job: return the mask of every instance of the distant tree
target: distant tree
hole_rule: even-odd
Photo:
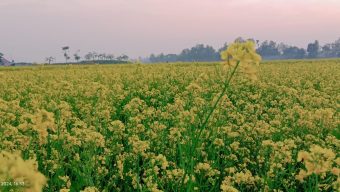
[[[307,47],[307,49],[308,57],[312,58],[316,58],[318,55],[320,50],[320,46],[318,40],[314,40],[316,41],[313,43],[309,43]]]
[[[63,52],[64,50],[65,63],[67,63],[70,58],[69,53],[68,55],[69,47],[70,46],[65,46],[63,47],[62,48]]]
[[[51,56],[49,57],[48,57],[44,60],[47,62],[49,63],[47,64],[51,64],[54,60],[55,62],[55,58]]]
[[[0,52],[0,64],[2,64],[2,59],[4,55],[4,54]]]
[[[219,53],[221,50],[220,51],[216,51],[212,46],[200,44],[198,44],[190,49],[186,49],[182,50],[180,54],[164,54],[162,53],[158,55],[152,54],[149,56],[148,60],[153,63],[158,62],[166,62],[187,61],[216,61],[220,60],[220,56]],[[224,45],[227,46],[227,44]]]
[[[92,58],[92,53],[90,52],[88,53],[84,56],[84,57],[86,61],[90,61]]]
[[[106,60],[110,60],[110,54],[104,54],[105,61]]]
[[[256,50],[263,58],[268,59],[299,59],[306,58],[307,56],[311,58],[316,57],[340,57],[340,39],[339,39],[332,43],[324,45],[321,50],[318,40],[308,45],[308,50],[294,46],[292,46],[282,43],[277,43],[273,41],[265,41],[260,43],[260,40],[250,39],[246,39],[253,41],[257,46]],[[228,47],[226,42],[223,47],[215,51],[213,47],[199,44],[191,48],[184,49],[178,54],[166,54],[162,53],[157,55],[152,54],[145,60],[153,63],[157,62],[190,61],[213,61],[220,60],[219,53],[224,50]],[[241,37],[234,40],[240,42],[246,41]]]
[[[164,60],[167,62],[176,62],[178,60],[178,56],[175,54],[166,54],[168,55],[164,55]]]
[[[98,60],[102,60],[103,56],[102,54],[98,54]]]
[[[322,51],[330,52],[332,49],[332,44],[327,44],[323,46],[322,47]]]
[[[340,57],[340,38],[334,42],[330,44],[328,44],[329,50],[325,50],[324,46],[325,47],[324,45],[323,49],[323,52],[327,52],[329,54],[326,56],[331,57]]]
[[[335,56],[338,57],[340,57],[340,38],[333,43],[332,51],[333,51]]]
[[[126,61],[130,58],[126,55],[124,54],[122,55],[118,57],[117,56],[117,60],[122,61]]]
[[[108,60],[112,60],[111,61],[115,59],[115,58],[114,54],[108,54],[107,56]]]
[[[102,54],[98,54],[98,59],[101,60],[106,60],[106,54],[104,53],[100,53]]]
[[[94,63],[98,56],[96,52],[88,52],[84,57],[86,61],[92,61]]]
[[[278,46],[276,42],[272,41],[267,41],[267,40],[265,41],[258,47],[257,52],[258,53],[263,57],[266,58],[267,56],[267,58],[280,56],[280,54]]]
[[[129,56],[128,56],[124,54],[123,53],[122,59],[125,61],[129,60]]]
[[[168,54],[166,55],[162,53],[157,56],[155,56],[152,54],[149,59],[152,62],[176,62],[178,58],[178,55],[174,54]]]
[[[283,43],[279,43],[277,46],[278,51],[280,55],[283,55],[284,50],[290,47],[289,45]]]
[[[149,61],[152,63],[158,62],[157,61],[157,57],[153,54],[152,53],[149,57]]]
[[[319,55],[319,57],[325,57],[323,58],[330,57],[334,57],[333,49],[331,48],[333,48],[333,44],[331,43],[327,43],[329,44],[326,44],[319,49],[321,49]]]
[[[214,61],[219,60],[219,53],[215,51],[216,50],[212,47],[208,45],[199,44],[189,49],[184,49],[178,57],[178,60],[181,61]]]
[[[178,59],[179,57],[179,61],[193,61],[192,55],[191,54],[191,50],[189,49],[185,49],[179,54]]]
[[[78,61],[82,58],[77,54],[79,53],[76,53],[73,55],[76,62],[80,62]]]
[[[296,47],[297,46],[290,46],[283,49],[283,51],[282,56],[287,59],[301,59],[305,57],[306,53],[305,49]]]
[[[78,63],[81,58],[81,56],[79,54],[80,50],[77,51],[77,52],[73,54],[73,56],[76,62]]]
[[[96,62],[94,61],[98,59],[98,54],[96,52],[92,52],[92,58],[93,62]]]
[[[102,59],[105,60],[109,60],[107,58],[107,54],[105,53],[102,54]]]

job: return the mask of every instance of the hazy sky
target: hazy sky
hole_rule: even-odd
[[[217,48],[221,47],[225,42],[229,42],[240,36],[247,38],[250,37],[261,40],[270,39],[277,41],[305,47],[307,43],[316,39],[320,40],[321,44],[334,41],[340,37],[340,0],[0,0],[0,52],[4,53],[7,58],[19,61],[43,61],[46,56],[56,56],[59,62],[63,61],[61,47],[67,45],[71,47],[71,53],[80,50],[81,55],[93,50],[100,52],[112,53],[118,55],[125,53],[132,57],[147,56],[151,53],[178,53],[184,48],[190,47],[198,43],[203,43],[211,45]]]

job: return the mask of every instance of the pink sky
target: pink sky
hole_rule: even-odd
[[[310,42],[318,39],[322,43],[332,42],[340,37],[340,0],[0,0],[0,21],[1,25],[0,42],[0,51],[10,58],[19,61],[41,61],[48,56],[58,57],[58,61],[63,61],[61,46],[70,45],[72,53],[79,49],[82,55],[93,50],[100,52],[112,53],[118,55],[124,53],[134,57],[147,56],[151,53],[177,53],[184,49],[199,43],[211,44],[217,49],[226,42],[230,42],[239,36],[263,40],[268,39],[304,47]]]

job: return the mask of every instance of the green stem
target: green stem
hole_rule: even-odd
[[[232,78],[236,72],[237,69],[239,65],[240,61],[238,61],[231,74],[228,79],[224,82],[224,85],[223,89],[218,98],[214,104],[207,117],[200,128],[199,127],[200,131],[198,135],[198,139],[201,135],[203,130],[205,129],[208,122],[211,116],[215,110],[219,102],[222,98],[226,91],[229,86],[232,79]]]
[[[211,116],[215,110],[218,104],[222,98],[230,84],[231,81],[240,63],[240,61],[237,61],[236,65],[228,78],[228,79],[225,80],[223,89],[218,98],[209,112],[203,123],[199,128],[199,132],[198,134],[193,141],[193,143],[191,147],[190,154],[194,154],[193,153],[196,148],[200,137],[203,131],[206,127]],[[191,181],[191,174],[193,173],[194,163],[193,158],[196,156],[194,155],[191,156],[190,167],[190,171],[189,182],[192,182]],[[182,183],[184,183],[185,178],[187,174],[187,172],[185,172],[184,176],[181,182]],[[189,184],[189,186],[191,186],[190,183]]]

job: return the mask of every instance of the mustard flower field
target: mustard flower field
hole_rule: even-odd
[[[16,67],[0,68],[0,191],[83,191],[87,192],[102,191],[223,191],[227,192],[240,191],[339,191],[340,183],[340,140],[339,112],[340,102],[340,60],[293,60],[261,62],[255,75],[251,69],[231,72],[219,63],[130,64],[124,65],[82,65]],[[226,79],[230,81],[226,87]]]

